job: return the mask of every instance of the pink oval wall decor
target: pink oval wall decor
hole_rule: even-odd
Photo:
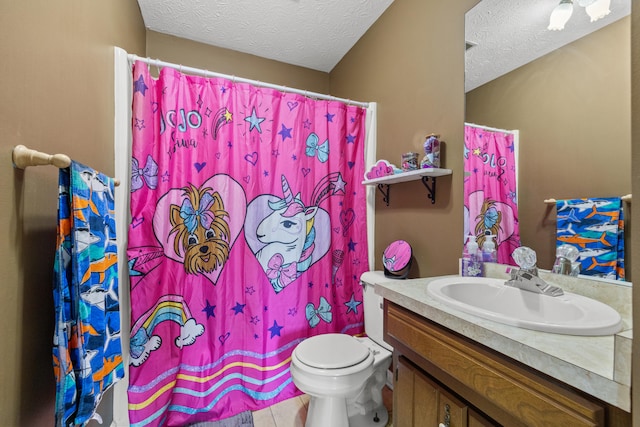
[[[412,253],[412,248],[405,240],[398,240],[391,243],[385,250],[383,254],[383,264],[386,276],[400,278],[405,278],[408,274],[411,265]]]

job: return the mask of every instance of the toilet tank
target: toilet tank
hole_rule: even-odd
[[[374,342],[391,351],[394,349],[383,340],[383,298],[375,293],[375,283],[382,281],[388,281],[392,279],[385,278],[382,272],[374,271],[376,272],[365,272],[361,277],[361,283],[363,287],[363,298],[364,314],[365,332]]]

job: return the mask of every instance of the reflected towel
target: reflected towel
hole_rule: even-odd
[[[58,234],[54,270],[54,298],[56,322],[53,351],[54,372],[56,379],[56,426],[85,425],[93,416],[104,391],[124,376],[120,338],[120,322],[118,292],[118,275],[114,209],[114,183],[112,179],[76,162],[72,162],[70,168],[60,169],[59,182]]]
[[[581,264],[581,274],[612,279],[624,280],[625,276],[624,257],[624,218],[621,199],[617,197],[612,198],[598,198],[563,200],[558,200],[556,204],[557,210],[557,246],[569,244],[575,247],[580,251],[579,260]]]

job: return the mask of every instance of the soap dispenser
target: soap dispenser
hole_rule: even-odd
[[[484,273],[482,258],[479,248],[474,235],[469,235],[467,243],[464,248],[462,259],[461,275],[467,277],[482,277]]]
[[[485,240],[482,247],[482,262],[488,262],[497,263],[497,253],[496,246],[493,239],[497,236],[490,234],[485,234]]]

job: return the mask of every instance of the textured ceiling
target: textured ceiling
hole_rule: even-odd
[[[469,91],[546,54],[630,14],[631,0],[611,0],[611,14],[592,24],[584,9],[575,3],[572,16],[562,31],[547,31],[550,13],[560,0],[484,0],[466,14],[465,21],[466,41],[477,45],[467,50],[465,57],[465,90]]]
[[[138,0],[146,27],[154,31],[329,73],[394,0],[157,0]],[[608,24],[628,15],[631,7],[631,0],[611,0],[611,14],[592,24],[584,9],[576,4],[573,15],[562,32],[546,30],[551,12],[560,0],[483,0],[468,13],[465,19],[466,41],[476,44],[465,54],[465,88],[469,91]]]
[[[154,31],[287,63],[326,72],[330,72],[342,58],[387,8],[394,0],[178,0],[138,0],[146,28]]]

